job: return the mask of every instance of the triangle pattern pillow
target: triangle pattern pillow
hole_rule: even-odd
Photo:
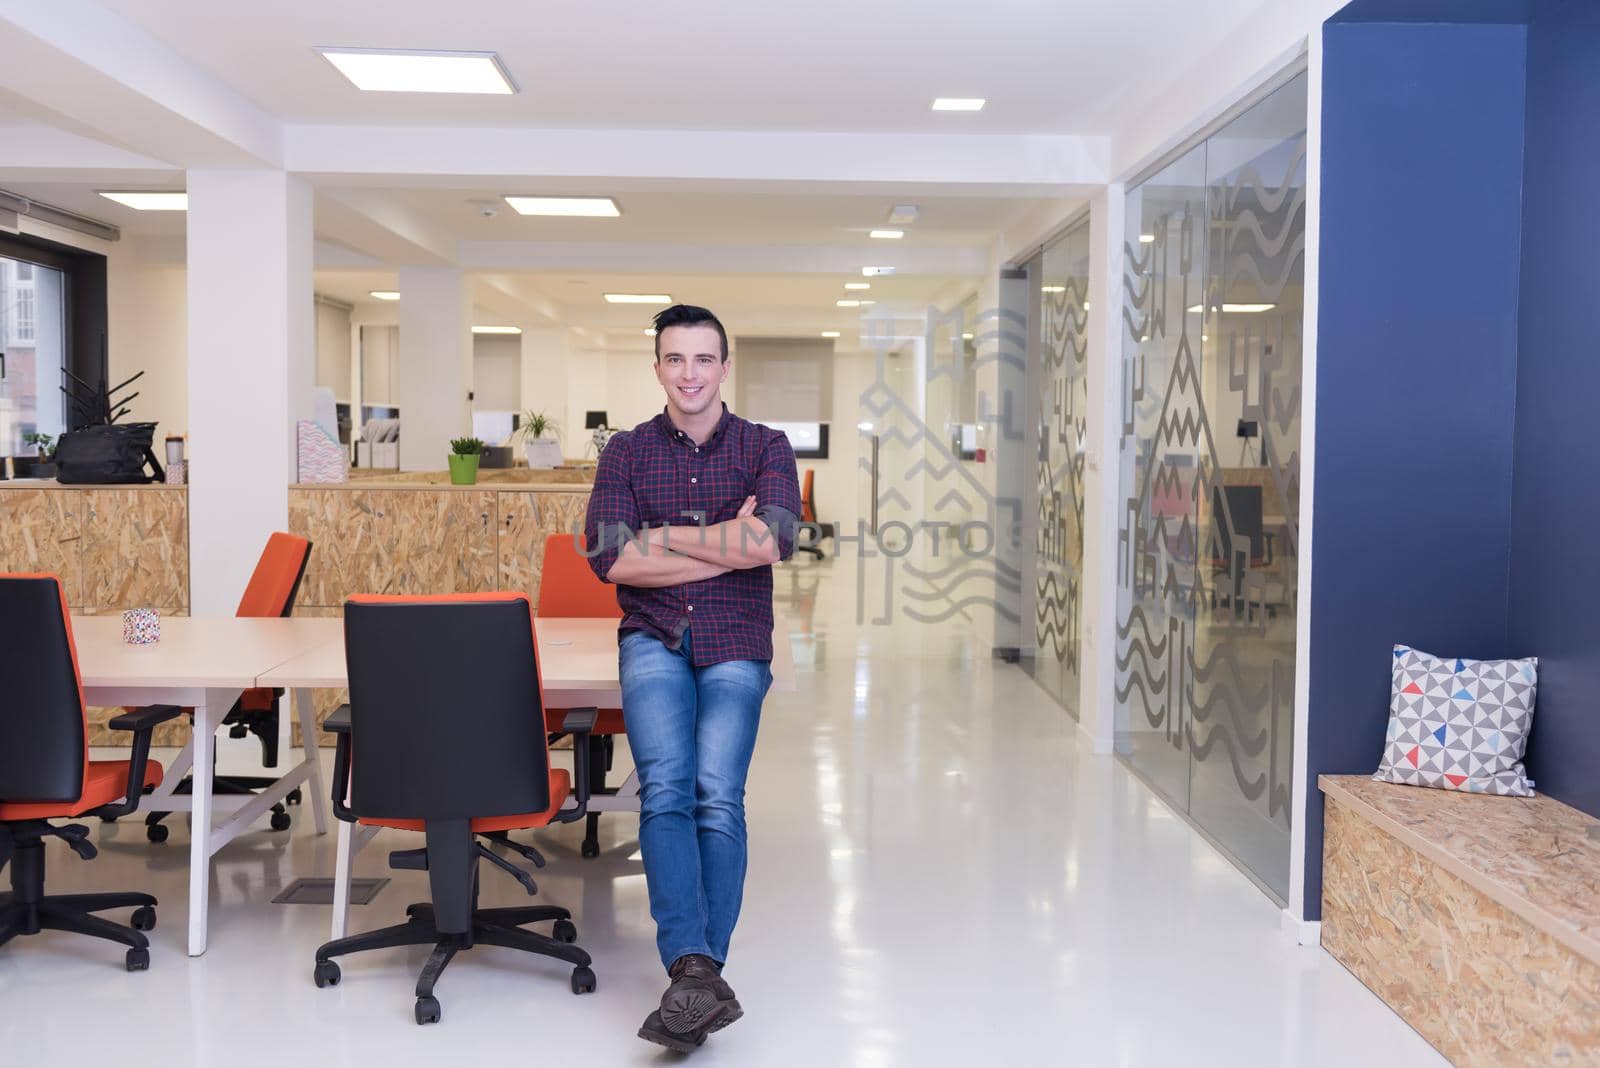
[[[1399,644],[1393,650],[1391,712],[1383,759],[1373,779],[1395,783],[1519,797],[1533,796],[1533,782],[1527,778],[1522,764],[1537,694],[1537,658],[1483,661],[1439,658]]]

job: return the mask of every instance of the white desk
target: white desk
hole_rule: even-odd
[[[312,649],[334,642],[342,649],[342,621],[321,619],[165,617],[161,621],[162,641],[149,645],[127,645],[122,640],[120,614],[71,619],[86,703],[104,706],[171,704],[194,707],[194,727],[191,739],[168,770],[161,787],[140,803],[147,810],[192,812],[188,952],[195,957],[206,951],[210,858],[303,782],[318,834],[326,833],[327,807],[309,701],[300,707],[303,759],[262,792],[242,800],[226,821],[214,826],[212,784],[215,731],[242,691],[257,686],[261,674]],[[184,796],[173,792],[187,771],[193,777],[193,793]]]
[[[541,683],[544,700],[553,708],[621,708],[616,619],[542,617],[535,622]],[[336,636],[260,675],[256,685],[293,690],[303,725],[311,716],[312,688],[344,688],[348,680],[342,629]],[[354,858],[379,830],[373,826],[358,827],[340,820],[330,938],[343,938],[347,928],[350,881]],[[796,689],[792,651],[786,627],[780,620],[774,633],[773,688],[788,691]],[[638,788],[636,772],[611,796],[591,797],[591,811],[638,811]],[[343,627],[339,620],[320,620],[336,627]]]

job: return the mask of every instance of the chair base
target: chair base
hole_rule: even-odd
[[[456,953],[480,944],[516,949],[558,959],[574,966],[571,983],[574,994],[593,992],[596,983],[589,955],[570,940],[577,937],[567,909],[551,906],[475,909],[471,915],[471,931],[463,933],[440,932],[432,904],[418,902],[407,907],[408,922],[324,943],[316,952],[315,980],[318,987],[337,985],[341,977],[334,957],[368,950],[430,944],[435,947],[417,979],[415,1016],[418,1024],[437,1023],[443,1012],[432,991]],[[556,938],[523,929],[522,924],[556,920]]]
[[[15,893],[0,894],[0,947],[19,936],[34,935],[46,930],[65,931],[111,941],[129,947],[124,964],[129,971],[146,970],[149,964],[148,939],[141,930],[117,924],[91,914],[109,909],[136,908],[135,921],[147,930],[155,926],[154,906],[158,903],[152,895],[129,892],[46,896],[30,902],[19,902]]]

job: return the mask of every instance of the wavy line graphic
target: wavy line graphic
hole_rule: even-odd
[[[942,614],[920,613],[910,608],[904,610],[905,616],[922,623],[942,622],[958,612],[964,612],[975,605],[990,608],[1000,617],[1011,623],[1020,623],[1020,617],[1017,612],[993,599],[974,596],[953,604],[948,611]]]
[[[1214,727],[1210,730],[1204,744],[1195,738],[1192,720],[1185,723],[1184,730],[1189,748],[1196,758],[1203,761],[1208,757],[1213,746],[1220,740],[1227,754],[1236,784],[1247,800],[1254,801],[1262,795],[1267,783],[1266,773],[1262,772],[1254,778],[1246,778],[1232,739],[1223,729]]]

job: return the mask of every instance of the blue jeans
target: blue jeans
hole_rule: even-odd
[[[744,788],[756,738],[761,706],[772,679],[768,661],[730,661],[699,668],[692,666],[689,632],[675,651],[647,632],[629,631],[620,645],[620,678],[628,741],[640,780],[640,839],[652,915],[658,927],[657,946],[664,966],[687,954],[702,954],[724,963],[741,905],[747,858]]]

